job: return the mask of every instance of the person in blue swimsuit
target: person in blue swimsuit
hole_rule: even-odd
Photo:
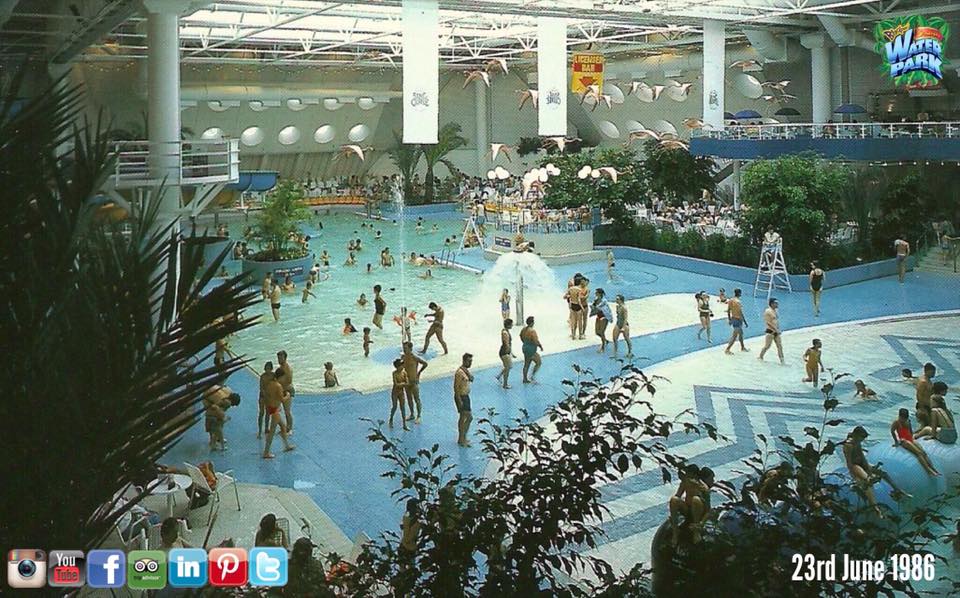
[[[538,352],[543,350],[542,344],[540,343],[538,335],[534,328],[534,317],[531,316],[526,319],[526,326],[521,330],[520,335],[522,346],[522,352],[524,357],[523,376],[523,383],[535,383],[535,377],[542,364],[541,358]],[[533,372],[528,377],[528,371],[532,362],[534,366]]]
[[[500,305],[502,320],[507,321],[511,316],[510,300],[509,289],[504,288],[499,301]]]

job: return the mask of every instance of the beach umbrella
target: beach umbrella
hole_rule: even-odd
[[[774,116],[782,116],[780,117],[787,116],[792,117],[801,115],[797,109],[789,107],[785,107],[778,110],[774,113]]]
[[[834,110],[834,114],[866,114],[866,109],[860,105],[854,104],[842,104]]]
[[[752,110],[742,110],[737,112],[733,116],[733,118],[738,120],[751,119],[758,119],[763,117],[759,112]]]

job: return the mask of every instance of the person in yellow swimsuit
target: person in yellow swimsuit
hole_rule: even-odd
[[[812,382],[814,387],[818,387],[820,371],[823,369],[821,360],[822,356],[822,343],[820,339],[813,339],[812,344],[805,352],[803,357],[805,362],[806,376],[802,382]]]

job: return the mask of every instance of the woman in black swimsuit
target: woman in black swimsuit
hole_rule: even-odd
[[[502,385],[503,389],[510,389],[508,382],[509,373],[512,367],[512,335],[510,331],[513,323],[512,319],[506,318],[503,322],[503,329],[501,332],[501,343],[499,351],[499,356],[502,363],[502,370],[497,374],[496,378]]]
[[[820,306],[821,294],[825,275],[824,271],[820,268],[817,262],[813,262],[810,264],[811,270],[809,276],[809,281],[815,316],[819,318],[820,312]]]

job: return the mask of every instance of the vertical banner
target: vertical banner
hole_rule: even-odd
[[[438,143],[439,113],[439,9],[437,0],[403,0],[402,7],[403,96],[403,142],[433,144]]]
[[[563,20],[554,18],[539,18],[537,23],[538,37],[538,52],[537,56],[539,103],[538,114],[538,133],[542,136],[567,136],[567,71],[566,24]]]
[[[704,83],[703,96],[703,121],[706,128],[720,130],[724,129],[724,98],[726,62],[725,49],[726,36],[724,22],[712,20],[705,20],[703,31],[703,79]]]

